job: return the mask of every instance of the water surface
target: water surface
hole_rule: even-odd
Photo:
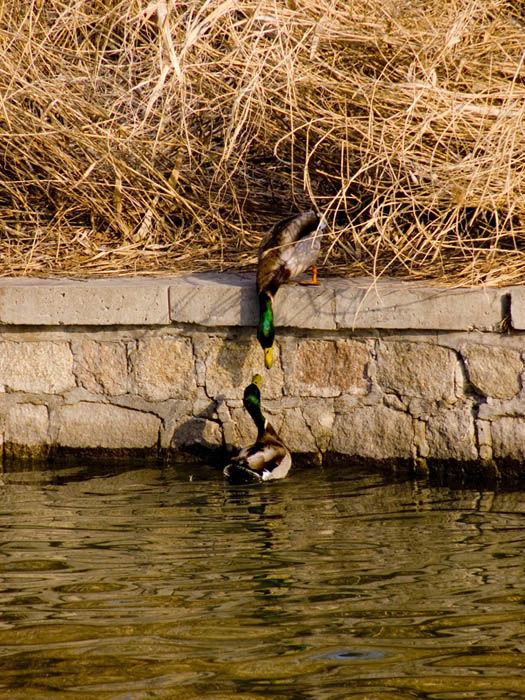
[[[101,467],[95,477],[92,468],[52,472],[22,471],[3,474],[0,490],[0,693],[1,699],[80,699],[142,700],[147,698],[273,700],[525,698],[525,556],[523,552],[525,503],[522,492],[431,487],[423,481],[395,481],[377,473],[361,471],[349,464],[344,468],[300,470],[281,482],[235,487],[225,484],[220,473],[208,466],[120,470]]]

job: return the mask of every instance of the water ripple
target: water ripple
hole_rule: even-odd
[[[63,473],[6,473],[0,503],[0,696],[19,700],[52,699],[142,700],[146,698],[217,700],[341,700],[388,699],[522,698],[525,684],[524,602],[522,529],[525,510],[521,493],[433,488],[421,482],[395,481],[378,474],[347,470],[305,470],[280,483],[250,489],[228,487],[216,470],[194,464],[186,468],[111,470],[91,476],[88,469]]]

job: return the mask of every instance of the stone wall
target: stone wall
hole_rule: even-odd
[[[262,351],[255,338],[257,307],[252,275],[195,275],[169,279],[66,280],[0,279],[0,425],[4,457],[57,458],[72,456],[134,455],[181,459],[247,444],[254,438],[254,428],[242,405],[242,392],[256,370],[263,375],[263,409],[292,451],[311,460],[328,455],[412,465],[422,469],[434,463],[475,466],[476,470],[519,472],[525,459],[525,392],[524,388],[525,330],[525,288],[447,290],[387,281],[325,279],[319,289],[288,285],[280,290],[276,304],[277,334],[274,368],[264,371]]]

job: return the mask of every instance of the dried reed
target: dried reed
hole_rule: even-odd
[[[521,280],[525,271],[525,76],[524,3],[513,0],[41,0],[0,4],[0,274],[154,274],[209,269],[246,268],[253,264],[260,235],[280,216],[313,206],[326,215],[329,225],[323,253],[332,273],[390,274],[451,284],[502,284]]]

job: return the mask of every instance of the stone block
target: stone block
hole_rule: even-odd
[[[520,376],[523,366],[520,353],[516,350],[500,347],[474,344],[470,344],[462,348],[461,353],[465,361],[469,380],[478,393],[500,399],[511,398],[517,394],[520,389]]]
[[[281,368],[279,347],[278,343],[274,343],[274,363],[270,371],[265,370],[263,352],[257,340],[253,337],[249,339],[229,337],[225,338],[214,337],[209,340],[204,350],[206,369],[206,392],[208,396],[214,398],[223,397],[227,399],[242,399],[245,387],[250,383],[255,373],[260,373],[262,377],[261,393],[263,404],[265,400],[278,398],[282,397],[283,373]]]
[[[491,461],[493,458],[493,454],[492,447],[487,445],[480,445],[479,450],[479,456],[481,461],[482,459],[482,462]]]
[[[219,419],[218,410],[219,405],[223,405],[223,401],[215,401],[208,398],[205,394],[200,386],[193,403],[192,408],[192,416],[213,420]],[[203,395],[200,394],[201,390]]]
[[[494,458],[507,459],[514,460],[522,463],[525,462],[525,417],[519,417],[505,416],[492,421],[491,425],[492,441],[492,449]]]
[[[491,423],[487,421],[477,420],[476,423],[476,430],[477,440],[479,447],[479,456],[482,461],[486,462],[493,459],[492,442]]]
[[[417,284],[384,279],[379,281],[353,279],[340,284],[336,292],[336,320],[337,328],[348,328],[359,329],[363,328],[429,330],[494,330],[502,319],[502,298],[505,294],[504,290],[494,288],[450,289],[422,287]]]
[[[399,411],[403,412],[408,410],[409,413],[411,413],[410,409],[407,405],[407,403],[400,399],[397,395],[393,394],[382,394],[382,403],[389,408]]]
[[[304,402],[302,412],[307,425],[309,427],[314,438],[318,449],[323,452],[327,451],[333,432],[333,427],[335,418],[334,405],[334,401],[326,399],[311,399]]]
[[[318,449],[315,439],[305,420],[302,412],[300,408],[293,408],[283,412],[278,430],[278,434],[284,443],[292,453],[317,453]],[[277,428],[278,424],[272,420],[270,422]]]
[[[427,441],[429,449],[429,455],[434,459],[466,461],[473,461],[478,459],[478,453],[476,445],[474,421],[471,410],[466,406],[463,410],[445,410],[429,418],[427,424]]]
[[[90,280],[42,279],[33,278],[23,279],[4,278],[0,280],[0,324],[35,325],[111,325],[164,324],[169,323],[168,292],[168,281],[132,277],[128,279],[119,278]]]
[[[476,420],[476,431],[478,444],[481,446],[491,446],[492,442],[491,427],[491,422],[482,420]]]
[[[414,420],[414,444],[417,449],[417,453],[419,458],[425,459],[429,457],[430,453],[430,449],[427,441],[426,428],[425,423],[421,420]]]
[[[366,343],[350,339],[330,340],[304,339],[298,341],[295,356],[290,364],[293,369],[288,379],[288,383],[291,393],[301,396],[324,397],[335,397],[345,394],[363,395],[367,393],[369,385],[367,377],[367,369],[370,358],[370,354]]]
[[[192,398],[196,392],[196,383],[192,343],[189,339],[169,336],[159,337],[155,336],[138,341],[137,349],[132,352],[131,356],[136,393],[150,401],[160,401],[175,398]]]
[[[234,454],[235,451],[234,446],[239,445],[239,441],[236,424],[232,420],[228,420],[221,423],[223,435],[223,442],[225,450],[229,454]]]
[[[427,399],[416,397],[418,398],[411,398],[408,402],[408,412],[414,417],[424,421],[428,419],[428,417],[439,413],[443,410],[443,402],[441,401],[425,400]]]
[[[59,446],[74,448],[140,449],[141,448],[156,448],[158,440],[161,423],[160,419],[154,415],[108,404],[101,404],[86,402],[80,402],[76,404],[63,406],[60,410],[57,442]]]
[[[49,444],[49,438],[48,434],[49,422],[48,410],[46,406],[42,405],[36,405],[29,403],[18,403],[10,406],[3,417],[4,431],[4,438],[6,443],[15,443],[24,445],[30,447]]]
[[[456,359],[454,352],[446,348],[430,344],[395,341],[380,341],[378,347],[377,370],[377,380],[380,386],[387,392],[392,392],[407,397],[419,397],[429,400],[439,400],[444,399],[450,401],[454,399],[454,383]]]
[[[85,338],[73,346],[76,363],[75,367],[77,378],[82,386],[90,392],[115,396],[124,394],[128,391],[127,361],[126,346],[120,343],[99,342]]]
[[[371,392],[365,396],[343,395],[333,398],[334,406],[334,411],[336,414],[341,413],[350,413],[354,408],[366,406],[371,406],[384,405],[390,408],[395,408],[395,410],[405,410],[405,408],[400,401],[401,407],[395,406],[388,406],[388,401],[383,393],[373,387]],[[399,402],[391,402],[393,404]]]
[[[407,414],[396,411],[383,406],[357,408],[348,413],[336,415],[329,449],[336,453],[377,460],[400,459],[411,459],[413,451],[414,430],[411,417]]]
[[[170,448],[175,431],[182,425],[192,420],[195,415],[193,402],[189,400],[180,399],[156,404],[155,409],[156,414],[162,417],[162,427],[160,435],[160,446],[164,449]],[[164,413],[159,412],[164,407]],[[119,404],[123,401],[120,398]]]
[[[60,394],[74,387],[76,383],[73,371],[73,356],[68,342],[55,342],[41,341],[23,342],[5,341],[0,343],[0,385],[6,386],[9,390],[33,393]]]

